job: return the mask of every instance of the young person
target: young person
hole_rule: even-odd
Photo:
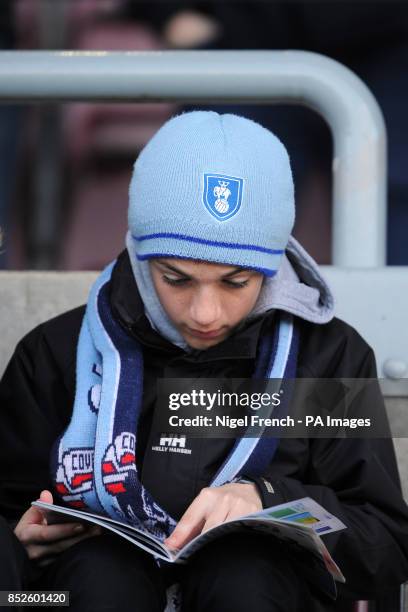
[[[30,502],[37,498],[100,512],[146,526],[176,549],[210,526],[279,503],[310,496],[344,522],[348,529],[326,537],[326,544],[347,578],[339,590],[340,599],[373,598],[408,579],[408,511],[401,494],[391,439],[186,438],[184,453],[162,452],[162,432],[154,424],[161,407],[155,382],[161,378],[376,378],[375,360],[371,349],[352,327],[334,317],[332,295],[313,260],[291,236],[294,220],[294,189],[287,151],[274,135],[249,119],[212,112],[188,112],[172,119],[161,128],[137,158],[130,186],[129,225],[125,251],[97,278],[86,307],[77,308],[37,327],[20,342],[1,383],[0,472],[0,511],[13,527],[19,546],[14,582],[25,588],[69,589],[73,610],[164,610],[166,587],[178,581],[184,610],[312,610],[333,610],[337,604],[329,600],[305,577],[298,559],[273,539],[254,535],[227,536],[205,547],[184,568],[158,566],[150,556],[117,537],[89,528],[78,534],[76,524],[48,525]],[[369,386],[358,395],[357,415],[378,400],[384,410],[378,386]],[[11,552],[1,563],[11,563]]]

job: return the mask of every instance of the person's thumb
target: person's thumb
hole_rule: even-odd
[[[52,504],[53,502],[53,498],[52,493],[48,490],[43,490],[40,495],[39,500],[45,503],[49,503]]]
[[[29,525],[46,525],[47,522],[43,513],[41,509],[35,506],[30,506],[26,511],[21,517],[15,529],[15,533],[19,536],[22,530],[23,530]],[[47,503],[53,503],[53,497],[50,491],[46,490],[42,490],[40,496],[37,501],[41,501]]]
[[[23,517],[25,523],[34,524],[48,524],[41,509],[35,506],[31,506],[26,512]],[[46,503],[53,504],[53,498],[52,493],[48,490],[44,490],[40,492],[40,497],[36,500]]]
[[[53,498],[52,493],[48,490],[42,490],[40,494],[39,501],[50,504],[54,503],[53,502]],[[47,521],[42,511],[38,508],[33,507],[31,508],[35,508],[38,512],[40,516],[37,516],[38,520],[32,522],[40,523],[46,525]]]

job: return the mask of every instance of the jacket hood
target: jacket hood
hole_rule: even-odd
[[[249,317],[253,317],[272,309],[283,310],[310,322],[318,324],[324,324],[330,321],[334,316],[334,300],[332,292],[323,277],[316,262],[291,235],[277,274],[273,277],[266,277],[256,304]]]
[[[297,316],[307,321],[318,324],[328,323],[334,317],[334,301],[332,293],[320,272],[317,264],[313,259],[294,238],[290,237],[287,247],[277,274],[273,277],[265,277],[257,302],[246,320],[250,320],[259,317],[272,310],[282,310]],[[128,232],[126,243],[133,274],[141,297],[143,301],[145,314],[153,329],[175,345],[187,351],[191,349],[169,319],[158,298],[152,281],[148,260],[142,261],[137,259],[132,237]]]

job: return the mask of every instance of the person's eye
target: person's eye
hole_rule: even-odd
[[[237,289],[242,288],[248,285],[249,280],[238,281],[234,281],[226,279],[225,278],[224,282],[228,287]]]
[[[189,279],[187,278],[172,278],[164,275],[162,278],[166,283],[172,286],[182,286],[188,283]]]

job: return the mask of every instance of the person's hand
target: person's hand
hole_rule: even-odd
[[[251,483],[247,484],[234,483],[216,487],[210,487],[202,489],[199,495],[195,498],[182,517],[171,535],[164,541],[165,545],[172,549],[179,549],[196,536],[201,533],[215,526],[230,520],[255,512],[262,510],[262,502],[255,485]]]
[[[99,526],[95,525],[86,526],[77,522],[70,522],[51,525],[48,525],[45,516],[39,507],[31,506],[23,515],[14,529],[15,534],[25,548],[29,558],[32,560],[40,561],[41,566],[47,564],[46,559],[59,553],[65,550],[74,544],[85,538],[100,534],[102,530]],[[43,490],[40,495],[39,501],[52,504],[54,499],[50,491]]]

